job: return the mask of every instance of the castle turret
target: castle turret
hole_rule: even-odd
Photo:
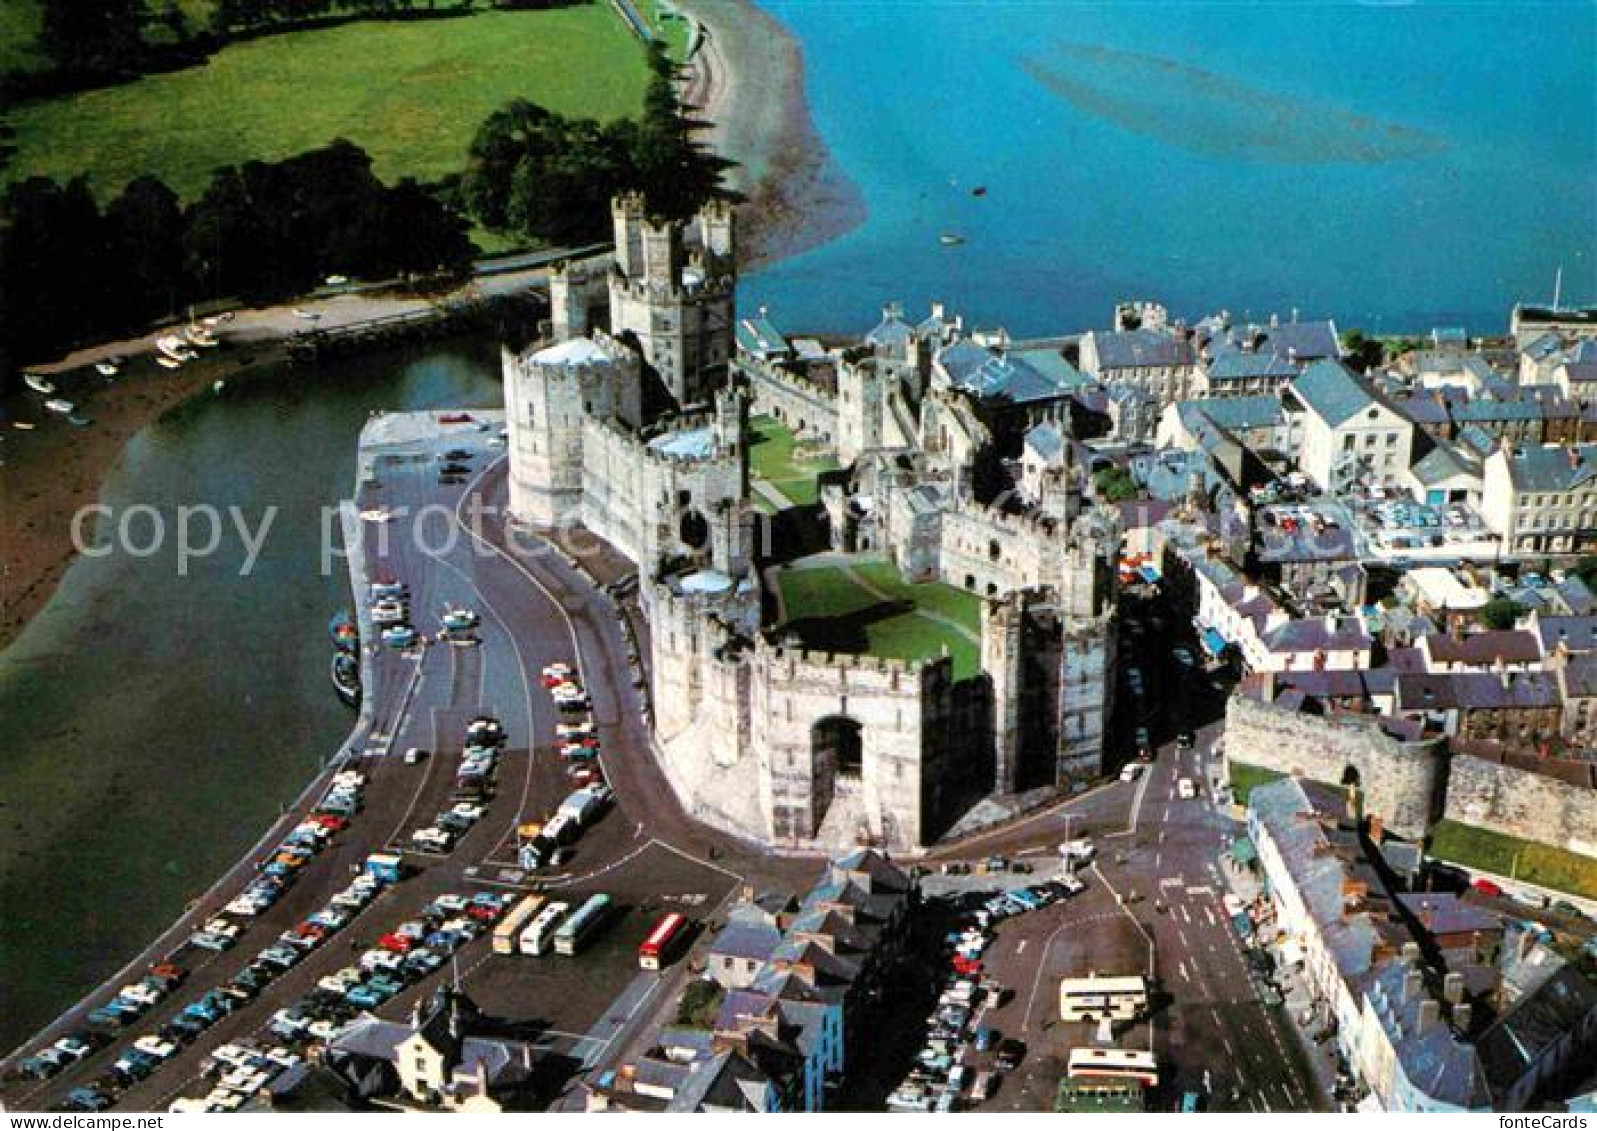
[[[622,275],[630,278],[643,275],[644,270],[644,256],[642,230],[645,217],[645,204],[641,194],[634,192],[619,194],[612,201],[612,214],[614,233],[616,267]]]
[[[736,246],[734,212],[731,202],[717,199],[704,204],[697,218],[701,245],[708,263],[718,269],[718,273],[730,273],[736,270]]]
[[[1016,792],[1022,737],[1022,696],[1024,672],[1022,664],[1023,623],[1025,616],[1023,594],[1018,591],[1001,598],[989,599],[983,604],[981,622],[981,666],[991,682],[993,700],[994,792],[1002,795]]]

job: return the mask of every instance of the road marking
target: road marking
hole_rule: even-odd
[[[1196,897],[1206,897],[1213,898],[1215,894],[1211,887],[1205,885],[1203,886],[1193,886],[1185,888],[1185,895]]]

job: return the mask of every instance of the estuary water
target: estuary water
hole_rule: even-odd
[[[1515,299],[1549,300],[1561,265],[1565,300],[1597,301],[1597,6],[1586,0],[1502,3],[1308,2],[1059,2],[761,0],[802,42],[812,116],[838,163],[866,197],[867,222],[839,240],[758,273],[739,295],[745,310],[763,301],[784,329],[866,330],[884,299],[902,299],[915,310],[940,297],[979,323],[1033,336],[1106,325],[1117,298],[1154,297],[1185,317],[1223,309],[1252,316],[1335,315],[1340,326],[1403,331],[1462,324],[1474,332],[1502,331]]]
[[[501,404],[495,347],[487,342],[431,346],[258,376],[196,398],[130,440],[102,495],[114,525],[129,513],[128,545],[141,553],[153,543],[158,515],[167,541],[147,557],[124,551],[75,561],[53,599],[0,659],[0,1047],[8,1050],[125,963],[238,858],[346,736],[354,716],[336,700],[328,677],[328,618],[351,599],[342,558],[322,569],[322,509],[349,495],[356,479],[356,438],[370,411]],[[205,505],[224,510],[218,553],[190,561],[181,576],[174,546],[178,507]],[[239,574],[250,553],[228,509],[234,506],[261,549],[247,576]],[[196,517],[190,544],[203,545],[208,528]]]

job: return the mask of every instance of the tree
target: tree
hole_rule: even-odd
[[[1112,503],[1127,501],[1139,497],[1140,489],[1135,480],[1128,471],[1116,465],[1099,470],[1093,477],[1094,486],[1099,497],[1105,501]]]
[[[115,295],[119,296],[122,321],[134,324],[176,311],[181,296],[187,293],[183,249],[184,222],[181,204],[175,193],[155,176],[142,176],[129,183],[106,207],[105,223]]]
[[[59,345],[89,338],[106,325],[105,304],[107,251],[104,222],[86,182],[81,177],[64,186],[46,178],[34,177],[8,186],[0,206],[0,331],[15,358],[28,362]]]
[[[1588,555],[1579,559],[1572,568],[1572,572],[1589,588],[1597,589],[1597,556]]]
[[[1523,609],[1518,603],[1507,597],[1494,597],[1482,607],[1482,620],[1488,628],[1496,630],[1512,629]]]
[[[39,38],[42,47],[62,70],[81,74],[114,75],[138,70],[146,54],[143,33],[149,12],[146,0],[44,0]]]
[[[1365,373],[1380,367],[1384,360],[1385,350],[1380,340],[1366,335],[1361,329],[1355,328],[1348,330],[1343,336],[1342,346],[1347,355],[1346,360],[1348,365],[1358,372]]]

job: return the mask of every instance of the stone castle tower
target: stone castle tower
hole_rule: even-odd
[[[703,403],[726,380],[733,347],[735,320],[736,249],[733,210],[724,200],[708,203],[691,224],[696,239],[690,251],[687,240],[688,225],[649,217],[642,195],[628,192],[611,202],[615,239],[614,261],[607,278],[611,333],[635,340],[644,357],[681,407]],[[578,311],[552,288],[557,327],[563,317],[574,328]]]
[[[583,433],[590,417],[614,420],[633,430],[641,425],[642,384],[640,364],[636,354],[599,330],[590,337],[574,337],[550,346],[520,354],[503,351],[502,362],[511,456],[510,505],[512,513],[529,524],[552,526],[570,516],[583,500]]]

